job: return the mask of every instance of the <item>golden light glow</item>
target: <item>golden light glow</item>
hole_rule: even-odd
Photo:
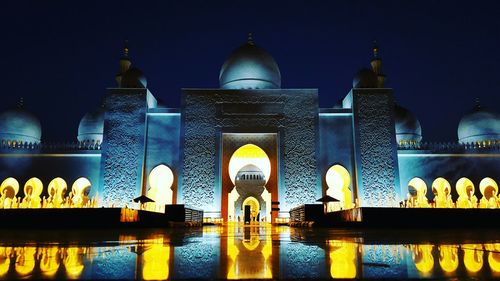
[[[142,275],[144,280],[164,280],[168,279],[169,275],[170,245],[163,245],[163,243],[157,244],[156,243],[151,246],[152,247],[143,253],[143,266]]]
[[[453,203],[451,200],[451,186],[449,182],[445,179],[441,177],[440,177],[436,179],[435,179],[432,184],[432,190],[435,196],[435,203],[437,208],[447,208],[452,207]]]
[[[19,191],[19,184],[17,180],[11,177],[5,179],[0,186],[0,191],[2,198],[8,198],[13,199],[17,194]]]
[[[345,209],[349,209],[353,207],[352,198],[352,193],[349,188],[351,180],[349,172],[343,166],[339,165],[332,165],[328,170],[325,177],[326,183],[328,187],[326,193],[330,196],[339,200],[341,205]],[[328,203],[328,209],[330,212],[333,208],[333,203]]]
[[[66,256],[63,261],[66,271],[68,278],[74,279],[78,278],[81,274],[84,268],[84,266],[81,260],[81,253],[79,252],[83,249],[81,249],[77,247],[70,247],[66,249]]]
[[[487,177],[483,179],[482,179],[479,185],[480,191],[483,196],[480,201],[480,207],[483,208],[498,208],[497,204],[498,204],[497,200],[498,190],[498,184],[491,178]]]
[[[36,248],[34,247],[23,247],[18,249],[17,254],[16,260],[15,267],[16,272],[20,275],[26,275],[30,274],[33,270],[35,266],[35,258]]]
[[[450,273],[455,271],[458,267],[459,263],[458,254],[458,247],[455,245],[441,245],[439,248],[440,255],[439,259],[439,263],[443,271]]]
[[[172,204],[173,200],[173,196],[172,185],[174,181],[174,175],[172,171],[168,166],[161,164],[152,169],[148,177],[148,182],[150,187],[147,193],[147,196],[155,201],[159,205]]]
[[[422,272],[423,273],[428,273],[433,269],[434,265],[434,259],[432,255],[433,245],[427,245],[423,244],[425,245],[411,245],[412,251],[412,257],[416,267],[418,271]]]
[[[229,176],[234,186],[237,173],[244,167],[248,165],[254,165],[260,169],[263,173],[265,177],[266,183],[269,180],[271,172],[271,164],[268,156],[263,149],[253,144],[246,144],[237,149],[233,154],[230,159],[229,164]]]
[[[43,184],[40,179],[39,179],[35,177],[30,179],[25,183],[24,188],[24,192],[25,196],[23,201],[22,203],[22,207],[27,208],[40,208],[41,206],[41,200],[40,196],[43,190]]]
[[[60,264],[59,257],[59,251],[58,247],[52,247],[42,248],[42,255],[40,261],[40,269],[42,273],[46,276],[52,276],[56,274],[58,269],[59,269]]]
[[[243,210],[244,210],[246,205],[249,205],[250,207],[250,214],[251,218],[250,221],[253,222],[257,220],[257,215],[259,214],[260,210],[260,205],[258,200],[254,197],[250,197],[252,196],[248,197],[243,201],[242,206]]]
[[[89,200],[88,195],[90,191],[91,187],[91,183],[88,179],[84,177],[80,177],[73,183],[71,192],[73,196],[72,201],[74,207],[83,207],[88,201]]]
[[[357,273],[356,264],[356,258],[357,246],[355,243],[338,240],[331,240],[327,242],[331,248],[330,255],[330,274],[332,278],[356,278]]]
[[[464,252],[464,263],[467,270],[474,273],[480,271],[483,265],[483,252],[482,245],[480,244],[463,244],[462,248]]]
[[[416,192],[415,196],[414,194],[409,193],[410,196],[409,201],[410,207],[418,207],[422,208],[429,207],[428,201],[426,196],[427,190],[427,186],[425,182],[421,178],[415,177],[408,182],[408,185],[409,191],[412,187]]]
[[[471,180],[465,177],[462,177],[457,181],[456,186],[456,190],[459,195],[459,197],[456,202],[457,208],[475,208],[477,204],[477,199],[474,193],[475,190],[474,185]]]
[[[56,207],[56,208],[60,207],[63,202],[67,189],[67,186],[66,181],[59,177],[58,177],[56,178],[55,178],[49,183],[48,188],[49,197],[48,202],[48,207]]]
[[[489,244],[484,244],[485,248],[489,251],[488,258],[488,264],[492,271],[496,272],[500,272],[500,243],[493,243]]]
[[[1,276],[5,275],[8,271],[10,266],[10,262],[11,248],[9,247],[0,247],[0,276]]]

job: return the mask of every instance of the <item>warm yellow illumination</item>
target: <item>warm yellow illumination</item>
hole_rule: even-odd
[[[65,196],[67,190],[67,186],[66,181],[59,177],[58,177],[56,178],[55,178],[49,183],[48,188],[49,197],[47,201],[47,207],[56,207],[56,208],[60,207],[64,200],[64,196]]]
[[[331,249],[329,254],[330,260],[330,273],[332,278],[356,278],[357,271],[356,268],[356,249],[357,245],[355,243],[338,240],[329,240],[328,243]]]
[[[409,202],[410,207],[417,207],[422,208],[429,207],[428,201],[426,196],[427,190],[427,186],[426,184],[421,178],[415,177],[408,182],[408,187],[409,191],[413,189],[416,194],[412,194],[412,192],[409,192]]]
[[[266,183],[269,180],[271,172],[271,164],[268,156],[263,149],[253,144],[246,144],[237,149],[233,154],[229,162],[229,176],[234,186],[235,184],[235,179],[238,172],[244,167],[248,165],[253,165],[259,168],[263,173],[265,177]]]
[[[87,204],[89,200],[88,195],[90,192],[91,187],[91,183],[88,179],[84,177],[80,177],[73,183],[71,192],[73,197],[72,198],[72,203],[74,207],[82,207]]]
[[[458,247],[455,245],[441,245],[439,248],[440,253],[439,262],[440,265],[443,270],[444,271],[450,273],[455,272],[458,267],[459,263],[458,254]]]
[[[488,263],[492,271],[496,272],[496,273],[500,272],[500,243],[494,243],[492,244],[484,244],[485,248],[489,251],[488,258]]]
[[[326,192],[328,195],[339,200],[341,205],[345,209],[349,209],[353,207],[352,198],[352,193],[349,188],[351,180],[349,172],[343,166],[339,165],[332,165],[328,170],[325,177],[328,188]],[[328,211],[331,211],[333,208],[333,203],[328,203]]]
[[[498,204],[497,200],[498,190],[498,184],[491,178],[487,177],[483,179],[482,179],[479,185],[480,191],[483,196],[482,197],[480,201],[480,207],[483,208],[498,208],[497,204]]]
[[[423,273],[428,273],[433,269],[434,265],[434,259],[432,255],[433,245],[413,245],[411,246],[412,250],[412,257],[416,267],[418,271],[422,272]]]
[[[58,247],[48,247],[42,249],[42,253],[40,261],[40,269],[43,275],[48,276],[52,276],[56,274],[58,269],[59,269],[60,264],[59,257],[59,251]]]
[[[78,247],[70,247],[66,249],[66,256],[63,262],[66,270],[67,276],[67,277],[71,279],[75,279],[79,277],[81,274],[84,268],[84,266],[81,261],[80,250]]]
[[[168,166],[161,164],[152,169],[150,173],[148,178],[148,182],[150,187],[147,193],[147,196],[155,201],[159,205],[172,204],[173,200],[173,196],[172,185],[174,181],[174,175],[172,171]]]
[[[34,247],[23,247],[18,249],[16,260],[15,267],[16,272],[20,275],[26,275],[30,274],[33,270],[35,266],[35,258],[36,248]]]
[[[474,273],[479,271],[482,269],[483,263],[483,252],[482,245],[480,244],[463,244],[462,248],[464,252],[464,263],[467,270]]]
[[[477,198],[474,194],[475,189],[473,184],[471,180],[465,177],[462,177],[457,181],[456,186],[456,190],[459,196],[456,203],[458,209],[459,208],[476,208],[478,199]]]
[[[18,199],[15,198],[19,190],[19,184],[17,180],[14,178],[10,177],[6,179],[5,179],[0,186],[0,195],[1,193],[0,201],[2,207],[5,208],[11,208],[11,204]]]
[[[258,200],[254,197],[251,197],[251,196],[245,199],[242,204],[242,209],[244,210],[246,205],[249,205],[250,207],[250,220],[251,222],[255,222],[257,219],[257,215],[259,214],[260,210],[260,205]]]
[[[11,247],[0,247],[0,276],[1,276],[5,275],[8,271],[10,266],[10,259],[11,251]]]
[[[25,208],[40,208],[41,206],[41,200],[40,196],[43,190],[43,184],[40,179],[39,179],[35,177],[30,179],[25,183],[24,188],[24,192],[25,196],[22,203],[22,207]]]
[[[453,207],[453,203],[451,197],[451,186],[449,182],[445,179],[441,177],[438,178],[433,181],[432,186],[432,190],[435,196],[435,203],[437,208],[448,208]]]
[[[169,275],[170,246],[161,244],[153,244],[150,249],[146,250],[143,254],[143,263],[142,276],[144,280],[164,280],[168,279]]]

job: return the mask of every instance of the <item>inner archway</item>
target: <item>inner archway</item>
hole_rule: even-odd
[[[340,201],[340,204],[343,209],[349,209],[353,207],[352,197],[352,193],[350,189],[350,184],[351,180],[349,172],[342,166],[337,164],[330,167],[327,172],[325,178],[328,189],[326,190],[326,194]],[[334,208],[334,203],[328,203],[328,211],[332,211]]]
[[[3,200],[3,208],[10,208],[14,199],[17,194],[19,190],[19,185],[18,181],[14,178],[10,177],[6,179],[5,179],[0,186],[0,193],[1,197]]]
[[[260,217],[260,205],[258,200],[254,197],[248,197],[243,201],[242,205],[243,221],[246,223],[258,222]]]
[[[427,186],[425,182],[421,178],[417,177],[415,177],[408,182],[408,197],[410,207],[428,207],[428,201],[426,197],[427,190]]]
[[[498,184],[492,178],[486,177],[486,178],[482,179],[479,185],[479,188],[482,195],[483,195],[480,201],[480,207],[483,208],[496,208],[497,206]]]
[[[84,177],[80,177],[74,182],[72,186],[73,202],[74,206],[78,207],[82,207],[86,205],[87,204],[89,200],[88,196],[90,192],[91,188],[91,183],[88,179]]]
[[[434,193],[435,197],[434,202],[435,200],[435,206],[438,208],[443,208],[452,207],[453,203],[451,197],[451,186],[449,182],[445,179],[441,177],[439,177],[434,180],[432,184],[432,192]]]
[[[228,172],[233,187],[229,193],[227,202],[228,218],[229,221],[248,221],[249,216],[245,211],[245,206],[250,206],[246,200],[249,198],[254,198],[253,205],[255,208],[255,201],[259,208],[253,210],[257,213],[250,216],[251,221],[260,221],[264,218],[266,222],[271,222],[271,193],[267,190],[266,186],[271,174],[271,162],[265,151],[258,146],[253,144],[245,144],[237,149],[232,155],[229,161]]]
[[[148,178],[149,188],[147,192],[147,196],[155,201],[158,205],[163,206],[163,205],[172,204],[173,200],[173,195],[172,186],[174,182],[174,175],[172,170],[168,166],[161,164],[151,170]]]

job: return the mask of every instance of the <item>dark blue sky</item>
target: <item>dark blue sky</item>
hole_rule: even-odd
[[[41,119],[44,140],[75,140],[79,121],[85,112],[99,105],[106,88],[115,86],[114,80],[124,39],[128,38],[132,62],[145,72],[151,92],[172,108],[180,105],[180,88],[196,87],[217,88],[219,69],[232,50],[245,42],[247,32],[253,32],[255,42],[272,54],[280,66],[283,88],[319,88],[321,107],[330,107],[349,91],[354,73],[360,68],[370,65],[372,40],[376,38],[380,45],[384,72],[388,77],[387,86],[394,88],[397,101],[414,112],[421,122],[424,140],[441,141],[456,141],[456,128],[462,115],[472,109],[476,97],[480,98],[482,104],[498,111],[500,103],[500,3],[493,1],[307,1],[136,1],[12,1],[2,4],[0,13],[2,66],[0,72],[2,99],[0,111],[16,105],[19,97],[23,97],[27,108]]]

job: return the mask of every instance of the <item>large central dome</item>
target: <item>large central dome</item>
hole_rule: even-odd
[[[277,64],[271,55],[263,49],[255,45],[250,35],[248,42],[234,51],[225,62],[221,69],[219,79],[220,87],[224,89],[277,89],[281,87],[281,76],[279,68]]]

